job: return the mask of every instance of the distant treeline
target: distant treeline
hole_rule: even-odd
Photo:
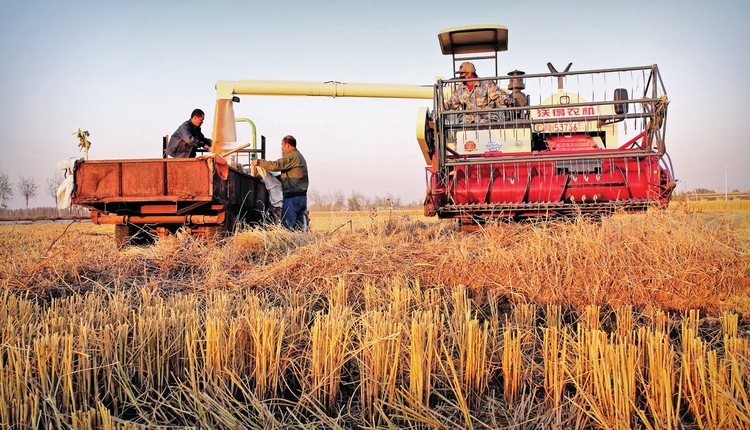
[[[311,211],[354,211],[371,210],[394,209],[420,209],[424,206],[422,201],[404,202],[400,198],[389,194],[383,198],[379,196],[371,197],[365,196],[364,194],[353,191],[347,197],[343,192],[338,190],[332,193],[321,193],[314,189],[308,191],[308,209]]]
[[[718,200],[716,199],[725,200],[745,200],[750,199],[750,192],[742,192],[736,189],[735,189],[728,193],[722,192],[717,192],[713,190],[703,188],[699,188],[692,191],[684,192],[677,192],[672,195],[672,200],[679,202],[689,200]]]
[[[88,219],[90,216],[90,210],[75,206],[69,209],[61,210],[54,207],[40,207],[25,209],[10,209],[0,208],[0,221],[33,220],[77,219]]]

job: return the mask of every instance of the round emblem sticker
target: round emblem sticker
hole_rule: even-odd
[[[464,150],[468,152],[471,152],[476,151],[477,147],[475,142],[470,140],[464,143]]]

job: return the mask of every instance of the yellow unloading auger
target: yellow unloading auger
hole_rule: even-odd
[[[240,80],[236,81],[218,81],[216,85],[217,97],[214,121],[213,140],[220,142],[236,142],[235,119],[233,109],[233,102],[239,101],[238,95],[275,96],[306,96],[341,97],[389,98],[404,99],[420,99],[433,100],[435,95],[435,85],[429,85],[424,86],[405,84],[359,83],[345,83],[334,81],[321,82],[311,81],[254,80]],[[427,144],[420,141],[420,146],[428,164],[430,163]],[[427,108],[422,108],[418,117],[424,122]],[[423,124],[420,130],[426,130]]]

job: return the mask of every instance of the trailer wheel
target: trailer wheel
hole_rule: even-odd
[[[154,238],[144,226],[138,227],[140,226],[129,224],[124,225],[115,225],[115,242],[119,249],[129,245],[146,245],[154,243]]]
[[[237,223],[237,216],[231,211],[227,211],[225,214],[225,218],[223,223],[218,225],[209,225],[204,227],[205,237],[208,240],[217,242],[227,236],[233,233]]]
[[[114,234],[116,246],[119,248],[122,248],[129,244],[129,225],[115,225],[115,232]]]
[[[223,226],[223,232],[228,235],[233,234],[235,229],[237,225],[237,218],[236,214],[232,211],[227,211],[225,216],[225,220]]]
[[[205,239],[211,242],[218,242],[223,238],[224,234],[224,225],[212,225],[204,227],[204,233]]]

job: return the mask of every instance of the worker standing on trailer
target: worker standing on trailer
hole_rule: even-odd
[[[205,137],[202,133],[200,128],[204,120],[205,114],[201,109],[194,109],[190,119],[181,124],[171,137],[167,146],[167,154],[172,157],[177,158],[195,158],[196,152],[199,148],[209,151],[212,143],[211,139]]]
[[[252,165],[271,171],[281,172],[280,179],[283,194],[282,213],[282,225],[289,229],[306,229],[307,205],[307,200],[306,196],[309,183],[307,165],[303,156],[297,149],[296,139],[292,135],[287,135],[282,140],[281,145],[283,157],[275,161],[269,161],[261,159],[252,160]]]
[[[497,84],[493,81],[489,80],[478,81],[474,80],[477,76],[475,66],[470,62],[465,62],[461,64],[457,73],[461,79],[467,79],[467,82],[458,82],[448,102],[448,108],[455,110],[470,110],[502,107],[500,106],[512,104],[512,100],[506,92],[498,88]],[[468,113],[463,116],[463,123],[485,123],[489,120],[488,114]],[[498,114],[492,113],[492,120],[495,121],[499,119]]]

